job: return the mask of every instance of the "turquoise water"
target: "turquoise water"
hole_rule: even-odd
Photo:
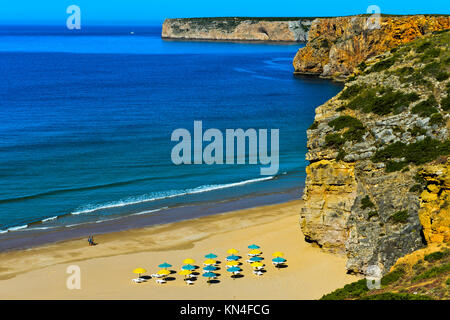
[[[53,27],[1,27],[0,38],[0,126],[0,237],[30,230],[46,230],[108,220],[134,215],[149,215],[169,209],[194,204],[213,203],[276,192],[293,192],[299,196],[305,179],[306,130],[313,121],[314,109],[339,91],[342,86],[328,81],[311,78],[295,78],[292,74],[292,59],[301,44],[187,42],[161,41],[159,27],[133,28],[93,28],[74,33]],[[202,120],[204,129],[280,129],[280,168],[277,174],[269,177],[260,175],[260,165],[174,165],[170,159],[171,150],[176,143],[170,140],[172,130],[186,128],[192,132],[194,120]]]

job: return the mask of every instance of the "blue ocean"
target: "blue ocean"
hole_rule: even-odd
[[[147,218],[145,225],[189,218],[213,212],[207,208],[219,207],[229,209],[282,201],[300,197],[305,178],[306,129],[313,123],[314,109],[341,90],[341,85],[322,79],[293,77],[292,59],[302,44],[165,41],[160,38],[161,27],[88,27],[73,32],[60,27],[0,26],[0,200],[0,250],[29,245],[46,234],[61,238],[72,229],[102,232],[102,224],[112,223],[117,228],[131,217]],[[173,165],[170,153],[176,142],[171,141],[171,133],[179,127],[193,131],[194,121],[202,121],[204,129],[279,129],[279,172],[272,176],[261,176],[259,164],[189,165]],[[142,220],[134,220],[133,227],[145,224]]]

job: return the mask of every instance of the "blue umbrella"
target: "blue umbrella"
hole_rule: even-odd
[[[231,255],[226,258],[228,260],[238,260],[239,258],[240,257],[235,255]]]
[[[160,268],[166,268],[164,269],[168,268],[173,266],[171,265],[166,262],[163,263],[158,266]]]
[[[217,268],[211,265],[209,265],[205,267],[202,269],[208,271],[213,271],[217,269]]]
[[[256,256],[255,257],[251,257],[249,260],[253,262],[258,262],[262,260],[263,260],[263,258]]]
[[[196,267],[192,265],[188,264],[181,267],[183,268],[181,269],[186,270],[192,270],[196,269]]]
[[[257,245],[253,244],[247,247],[250,249],[257,249],[261,248]]]
[[[205,273],[201,276],[208,278],[208,282],[210,285],[209,278],[212,278],[216,276],[216,274],[212,272],[209,272]]]
[[[286,259],[279,257],[277,257],[271,260],[274,262],[281,263],[286,261]]]
[[[234,272],[242,271],[241,270],[239,267],[235,266],[231,267],[226,270],[229,272],[235,273]],[[234,280],[233,274],[231,275],[233,279]]]
[[[218,256],[212,253],[208,253],[210,254],[205,255],[205,258],[209,259],[213,259],[217,257]]]

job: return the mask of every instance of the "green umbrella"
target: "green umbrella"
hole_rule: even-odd
[[[261,248],[257,245],[253,244],[247,247],[250,249],[257,249]]]

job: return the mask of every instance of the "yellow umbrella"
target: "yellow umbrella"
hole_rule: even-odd
[[[140,274],[142,274],[148,272],[143,268],[137,268],[133,270],[133,273],[138,274],[139,274],[139,276],[140,278]]]
[[[204,261],[204,264],[215,264],[216,262],[217,261],[212,259],[208,259]]]
[[[157,274],[165,276],[170,274],[171,272],[169,270],[163,269],[161,271],[160,269],[157,273]]]
[[[182,263],[187,264],[191,264],[195,263],[195,260],[190,258],[188,258],[182,261],[184,262]]]
[[[254,262],[250,264],[252,265],[251,266],[255,268],[257,267],[261,267],[264,265],[262,263],[258,262]]]
[[[239,262],[237,261],[231,261],[226,264],[230,266],[235,266],[239,265]]]
[[[186,275],[188,275],[192,273],[192,271],[188,270],[183,270],[179,272],[180,275],[184,275],[186,278]]]
[[[248,252],[251,254],[257,255],[263,253],[261,251],[257,249],[254,249]]]
[[[274,257],[283,257],[284,255],[284,253],[278,251],[274,253],[271,255]]]
[[[230,249],[226,252],[229,254],[237,254],[239,251],[233,248],[231,249]]]

